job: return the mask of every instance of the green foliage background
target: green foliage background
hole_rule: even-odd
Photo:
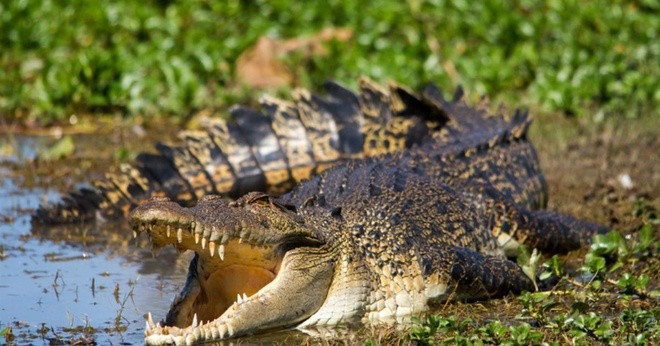
[[[315,87],[329,77],[354,87],[356,76],[365,75],[380,81],[393,80],[415,87],[432,81],[449,90],[461,83],[472,96],[485,94],[497,100],[580,116],[637,116],[644,114],[658,115],[656,109],[660,100],[660,3],[656,0],[622,1],[591,0],[505,1],[428,0],[362,2],[353,0],[339,1],[158,1],[15,0],[0,2],[0,114],[11,119],[35,118],[43,122],[56,120],[74,112],[101,112],[118,111],[128,115],[168,114],[177,117],[210,105],[222,105],[235,99],[234,64],[238,55],[264,35],[277,38],[287,38],[313,34],[324,27],[348,27],[354,31],[353,40],[329,44],[330,55],[323,57],[289,56],[286,62],[294,72],[298,86]]]

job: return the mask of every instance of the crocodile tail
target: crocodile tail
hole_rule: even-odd
[[[484,98],[481,103],[473,107],[466,103],[463,89],[459,86],[451,100],[447,100],[439,89],[434,85],[429,85],[423,90],[422,97],[427,103],[432,104],[444,114],[448,120],[443,128],[431,135],[438,141],[445,142],[449,145],[459,141],[463,146],[477,149],[485,145],[491,147],[504,142],[527,140],[527,132],[532,120],[527,111],[516,109],[512,114],[508,114],[501,108],[496,112],[490,112],[488,101]]]
[[[442,148],[442,153],[453,153],[459,155],[469,156],[477,152],[487,152],[487,149],[519,142],[526,143],[515,148],[516,155],[509,155],[517,162],[511,163],[519,166],[526,175],[517,180],[517,184],[525,196],[530,196],[526,202],[533,209],[545,207],[547,202],[547,184],[542,174],[536,152],[533,146],[527,142],[527,133],[532,120],[526,110],[516,109],[512,113],[506,112],[502,106],[497,112],[492,112],[485,97],[477,106],[470,106],[466,103],[463,90],[459,86],[451,100],[446,99],[440,90],[432,84],[423,89],[422,97],[426,102],[432,104],[444,114],[448,120],[443,127],[431,135],[434,139],[436,148]]]
[[[229,111],[234,121],[226,121],[219,117],[211,117],[204,121],[200,130],[187,130],[179,133],[177,145],[156,144],[157,153],[140,153],[133,164],[121,165],[118,170],[93,183],[91,187],[80,189],[65,195],[59,203],[42,205],[33,216],[33,223],[42,224],[69,223],[100,219],[115,219],[125,217],[129,211],[151,196],[162,195],[185,205],[192,205],[205,194],[218,194],[235,197],[250,191],[265,191],[276,195],[286,192],[298,182],[342,161],[394,152],[420,144],[442,128],[448,119],[443,110],[433,103],[396,84],[384,88],[362,77],[357,94],[337,83],[329,81],[323,84],[327,96],[322,97],[305,90],[293,91],[292,101],[285,101],[266,96],[260,100],[260,111],[244,106],[232,106]]]

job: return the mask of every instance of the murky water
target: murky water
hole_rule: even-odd
[[[60,192],[39,188],[19,188],[15,180],[20,178],[7,167],[0,165],[0,331],[10,325],[17,344],[32,343],[48,343],[54,340],[94,340],[100,344],[143,343],[144,314],[151,310],[155,318],[162,318],[168,309],[171,300],[184,282],[188,259],[171,251],[163,251],[155,259],[142,240],[134,240],[125,223],[79,226],[33,228],[30,223],[30,211],[35,209],[42,199],[56,200]],[[0,157],[0,163],[15,163],[35,156],[34,146],[39,140],[18,137],[14,142],[14,153]]]

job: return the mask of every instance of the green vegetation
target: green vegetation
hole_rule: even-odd
[[[12,327],[10,326],[8,326],[1,329],[0,330],[0,337],[4,338],[5,342],[8,343],[12,342],[14,340],[14,336],[12,332]]]
[[[660,318],[660,308],[657,304],[660,294],[659,290],[649,290],[649,273],[633,274],[628,273],[641,261],[649,261],[645,268],[652,268],[660,256],[657,236],[653,236],[651,224],[645,224],[639,231],[636,239],[627,240],[619,233],[615,231],[595,237],[590,249],[581,261],[582,265],[579,269],[584,275],[566,275],[564,266],[558,256],[554,256],[542,266],[540,280],[558,280],[558,284],[550,291],[532,293],[526,292],[517,297],[511,310],[518,312],[512,321],[488,320],[475,321],[470,317],[461,319],[454,315],[442,317],[433,315],[417,320],[406,336],[407,339],[421,345],[482,345],[487,344],[510,345],[525,345],[536,344],[559,345],[570,343],[577,345],[606,344],[629,345],[652,345],[660,342],[660,329],[657,322]]]
[[[656,112],[660,95],[660,18],[657,14],[660,6],[656,0],[616,1],[593,0],[501,1],[483,2],[430,0],[389,1],[370,4],[353,1],[314,1],[300,2],[278,1],[117,1],[93,3],[86,1],[19,0],[0,3],[0,114],[9,119],[36,119],[44,123],[64,118],[77,112],[153,115],[164,113],[184,118],[199,109],[234,102],[243,90],[235,79],[235,60],[262,35],[282,39],[311,35],[326,27],[346,27],[353,31],[352,40],[329,43],[327,56],[292,54],[283,57],[298,86],[318,87],[325,78],[332,78],[354,86],[356,76],[365,75],[377,80],[395,80],[415,87],[433,81],[450,90],[460,83],[474,96],[485,94],[496,100],[578,115],[606,116],[612,114],[630,116]]]

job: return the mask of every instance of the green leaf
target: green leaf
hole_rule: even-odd
[[[73,154],[75,150],[75,146],[73,138],[70,136],[65,136],[59,140],[52,146],[38,153],[38,158],[41,160],[49,161],[61,159],[69,156]]]

